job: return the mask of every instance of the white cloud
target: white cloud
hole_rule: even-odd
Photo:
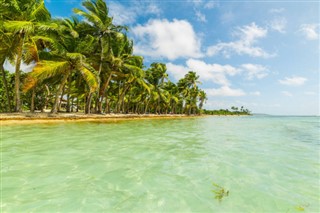
[[[306,95],[311,96],[317,95],[316,94],[318,93],[311,91],[307,91],[303,93]]]
[[[283,17],[279,18],[276,18],[270,22],[269,27],[270,25],[270,28],[281,33],[285,33],[285,29],[287,24],[287,20]]]
[[[204,8],[207,9],[212,9],[218,6],[218,3],[213,1],[207,1],[209,2],[205,3]]]
[[[286,85],[293,86],[299,86],[304,84],[307,80],[306,78],[297,76],[293,76],[295,77],[287,77],[283,80],[279,80],[278,79],[279,83]]]
[[[171,63],[167,63],[166,65],[168,72],[170,75],[171,77],[172,75],[175,80],[178,80],[182,78],[187,74],[190,69],[187,67],[180,65],[176,65]]]
[[[200,77],[200,81],[205,82],[211,82],[223,86],[230,86],[231,84],[228,78],[229,76],[242,75],[249,80],[256,78],[260,79],[266,77],[268,74],[268,69],[262,65],[256,64],[243,64],[238,67],[235,67],[228,64],[224,65],[218,64],[209,64],[201,60],[197,59],[189,59],[186,61],[186,65],[178,65],[171,63],[167,63],[167,68],[168,72],[175,80],[179,80],[186,74],[190,71],[195,71]]]
[[[223,86],[217,89],[213,88],[208,89],[204,89],[208,96],[230,96],[235,97],[242,96],[246,95],[246,93],[240,89],[233,89],[227,86]]]
[[[162,11],[156,4],[152,3],[151,2],[148,6],[147,4],[147,10],[145,11],[147,14],[151,14],[160,15]],[[141,12],[140,10],[137,11]]]
[[[218,1],[206,0],[187,0],[187,2],[192,3],[194,6],[200,8],[198,7],[202,7],[206,9],[212,9],[216,7],[218,7],[219,4]]]
[[[200,77],[200,81],[205,82],[210,81],[216,84],[224,86],[229,86],[230,84],[229,79],[228,81],[227,76],[233,76],[239,73],[241,69],[238,69],[230,65],[210,64],[205,63],[204,61],[194,59],[190,59],[186,61],[186,66],[176,65],[175,65],[171,63],[167,63],[167,68],[169,73],[177,80],[183,77],[189,71],[195,71]]]
[[[234,21],[235,17],[234,13],[230,11],[228,12],[227,12],[221,15],[220,19],[222,23],[229,23],[233,21]]]
[[[238,38],[238,40],[230,42],[221,42],[215,45],[208,47],[207,51],[207,55],[212,56],[221,53],[228,57],[234,53],[241,55],[245,54],[254,57],[260,57],[267,58],[273,56],[261,48],[255,45],[259,39],[266,37],[268,30],[264,28],[258,26],[254,23],[250,23],[252,24],[241,27],[238,27],[232,34]]]
[[[207,22],[206,17],[204,14],[197,10],[196,9],[195,14],[196,16],[198,21],[203,22],[203,23]]]
[[[281,13],[285,11],[285,9],[283,8],[272,8],[274,9],[270,9],[269,12],[272,13]]]
[[[319,24],[303,24],[302,26],[301,24],[299,31],[305,36],[307,40],[317,40],[319,37]]]
[[[20,69],[21,70],[24,72],[28,72],[32,71],[35,65],[35,63],[26,64],[23,62],[21,62]],[[10,71],[8,72],[14,73],[15,71],[15,65],[13,65],[6,60],[4,64],[4,69]]]
[[[258,91],[254,91],[256,92],[250,92],[249,94],[253,96],[260,96],[262,94]]]
[[[126,6],[120,3],[113,1],[109,1],[108,4],[110,14],[113,18],[115,24],[120,25],[132,24],[135,23],[138,16],[153,15],[159,16],[162,11],[161,10],[155,3],[151,2],[144,2],[146,3],[138,2],[132,2],[130,6]]]
[[[251,79],[256,78],[260,79],[266,77],[268,74],[268,69],[264,66],[257,64],[243,64],[240,66],[245,73],[246,76],[248,80],[253,80]]]
[[[293,96],[293,94],[287,91],[282,91],[281,93],[286,96],[291,97]]]
[[[199,6],[203,4],[203,0],[188,0],[188,2],[190,2],[194,4],[194,6]]]
[[[130,24],[134,23],[137,17],[137,15],[135,11],[129,8],[124,7],[122,4],[112,1],[111,1],[108,3],[110,14],[113,18],[115,24],[119,25]]]
[[[188,57],[197,58],[202,57],[201,48],[201,43],[199,39],[194,31],[192,25],[188,21],[184,20],[177,20],[175,19],[171,22],[166,19],[161,20],[155,19],[150,21],[144,25],[139,25],[133,28],[132,32],[135,38],[135,43],[134,52],[145,56],[158,57],[163,57],[172,60],[183,57],[185,58]]]

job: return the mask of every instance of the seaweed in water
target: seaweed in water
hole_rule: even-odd
[[[215,199],[219,200],[219,202],[221,202],[223,198],[228,196],[229,194],[229,190],[227,190],[224,188],[215,183],[212,183],[212,185],[216,188],[211,191],[214,193],[215,193]]]

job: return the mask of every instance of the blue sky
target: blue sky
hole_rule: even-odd
[[[319,115],[319,31],[320,27],[319,18],[319,1],[287,1],[283,0],[273,1],[216,1],[200,0],[196,1],[168,0],[159,1],[147,0],[106,1],[116,24],[127,25],[130,29],[129,33],[135,44],[134,53],[144,56],[147,67],[152,62],[161,62],[166,64],[171,81],[175,81],[183,76],[190,70],[196,71],[200,76],[201,86],[208,94],[208,100],[204,108],[211,109],[228,108],[232,106],[243,106],[256,113],[280,114],[289,115]],[[81,7],[81,0],[44,0],[53,17],[70,17],[73,7]]]

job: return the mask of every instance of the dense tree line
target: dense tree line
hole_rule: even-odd
[[[169,81],[165,64],[153,62],[148,68],[143,65],[143,57],[133,54],[133,42],[127,35],[128,27],[115,25],[108,12],[108,8],[104,0],[84,0],[82,4],[84,9],[74,9],[75,16],[65,19],[53,19],[44,4],[44,0],[3,0],[0,4],[0,61],[1,65],[0,112],[20,112],[24,110],[30,110],[31,112],[49,110],[53,113],[61,111],[72,112],[81,110],[87,113],[177,113],[195,114],[200,112],[204,102],[207,98],[205,92],[198,87],[199,82],[197,74],[191,71],[176,83]],[[31,72],[23,73],[20,68],[22,62],[26,64],[34,63],[35,65]],[[8,61],[15,65],[15,73],[10,73],[4,70],[4,61]]]
[[[205,108],[202,112],[203,114],[210,115],[251,115],[251,112],[247,109],[245,109],[242,105],[239,109],[239,107],[232,106],[230,110],[228,109],[211,110],[206,110]]]

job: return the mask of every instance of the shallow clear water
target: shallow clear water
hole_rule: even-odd
[[[320,169],[319,154],[319,117],[273,117],[252,116],[248,117],[213,117],[189,119],[124,121],[113,123],[68,123],[2,126],[1,135],[1,212],[174,212],[297,212],[303,210],[307,212],[319,212],[320,198],[319,173]],[[220,201],[215,198],[213,182],[227,190],[229,194]]]

